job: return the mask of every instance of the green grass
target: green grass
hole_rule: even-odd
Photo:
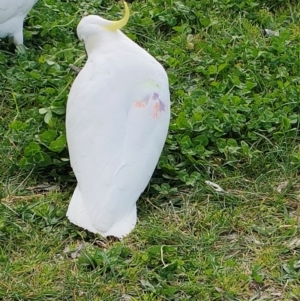
[[[300,108],[300,7],[297,1],[213,1],[205,0],[171,1],[155,0],[131,1],[132,16],[124,31],[159,60],[168,72],[172,97],[172,117],[168,139],[157,169],[149,186],[137,204],[139,221],[133,232],[121,242],[93,235],[69,223],[65,215],[75,180],[69,165],[65,137],[64,118],[67,95],[75,76],[69,69],[69,64],[83,66],[85,55],[83,45],[77,39],[75,29],[82,15],[100,13],[108,19],[118,18],[123,6],[111,1],[85,1],[64,1],[40,0],[25,22],[25,43],[28,49],[25,55],[16,54],[6,39],[0,45],[0,260],[0,300],[119,300],[195,300],[287,301],[300,300],[300,241],[299,230],[300,208],[299,202],[300,180],[299,116]],[[261,33],[262,27],[280,31],[279,37],[264,37]],[[208,180],[217,184],[226,192],[219,193],[204,182]]]

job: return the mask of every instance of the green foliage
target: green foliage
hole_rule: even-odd
[[[246,165],[259,160],[270,148],[261,143],[262,139],[272,141],[274,146],[284,143],[289,144],[294,140],[299,123],[300,102],[299,73],[300,66],[297,57],[299,45],[299,27],[295,27],[300,17],[296,9],[292,11],[292,19],[279,17],[268,10],[268,2],[263,5],[257,1],[227,1],[180,2],[164,1],[164,5],[157,5],[157,1],[148,1],[147,5],[137,2],[131,3],[132,16],[125,32],[158,59],[165,67],[169,76],[172,99],[172,117],[168,139],[158,167],[166,178],[194,185],[199,179],[207,174],[207,169],[220,170],[224,164],[236,169],[241,164]],[[74,30],[84,12],[95,13],[100,10],[95,1],[80,4],[73,2],[66,4],[47,0],[39,2],[31,16],[25,31],[26,44],[30,49],[23,55],[2,53],[0,66],[7,66],[2,78],[7,106],[16,106],[18,112],[9,125],[9,131],[15,133],[15,137],[22,136],[22,154],[19,161],[19,167],[27,169],[37,168],[40,173],[51,170],[53,175],[68,173],[68,156],[66,147],[64,122],[67,97],[70,86],[75,77],[68,69],[69,63],[83,64],[84,45],[79,44]],[[100,9],[105,17],[113,19],[121,14],[121,6],[112,4]],[[279,36],[266,38],[261,33],[261,29],[267,26],[281,31]],[[45,19],[49,8],[56,12]],[[238,19],[232,10],[239,12]]]
[[[90,269],[95,269],[100,266],[104,275],[109,276],[109,273],[112,273],[114,278],[115,277],[123,276],[121,275],[116,276],[115,274],[121,271],[120,266],[124,265],[124,261],[130,257],[131,253],[130,249],[120,244],[116,244],[107,251],[99,249],[95,249],[97,250],[92,249],[92,253],[87,250],[79,257],[78,262],[82,267]]]
[[[25,54],[17,54],[5,39],[0,43],[0,199],[0,300],[68,300],[99,301],[214,300],[298,300],[300,294],[299,263],[299,177],[300,155],[299,140],[300,84],[299,71],[300,9],[298,1],[246,0],[153,0],[131,1],[131,18],[124,32],[158,59],[168,72],[172,97],[172,117],[168,138],[150,189],[138,204],[139,221],[134,231],[120,243],[102,239],[69,223],[65,216],[71,192],[65,188],[73,178],[68,158],[65,133],[65,110],[69,89],[76,75],[68,69],[70,63],[82,68],[85,58],[84,46],[76,36],[76,25],[84,14],[99,14],[111,19],[120,18],[123,7],[118,1],[40,0],[25,21],[25,44],[28,48]],[[47,181],[54,179],[64,191],[46,193]],[[264,28],[279,30],[279,36],[266,37],[260,32]],[[221,194],[203,182],[208,179],[219,184],[224,190]]]
[[[224,195],[222,201],[220,196],[209,194],[209,201],[204,201],[208,194],[203,190],[181,197],[181,207],[175,207],[169,202],[160,202],[160,208],[149,204],[145,199],[140,204],[141,211],[139,224],[132,233],[121,242],[102,238],[90,234],[66,221],[65,214],[67,205],[66,194],[56,192],[45,195],[31,196],[30,201],[24,196],[19,199],[4,199],[0,205],[0,297],[4,300],[72,300],[76,298],[83,301],[98,300],[122,300],[126,295],[127,300],[194,300],[238,300],[245,301],[264,294],[266,300],[286,301],[295,299],[300,293],[299,265],[297,227],[296,222],[287,201],[293,197],[294,192],[290,190],[285,193],[283,200],[277,193],[269,194],[266,200],[265,186],[252,184],[242,180],[246,185],[240,184],[240,189],[237,193],[237,202],[233,203],[231,191]],[[228,183],[228,187],[234,184],[233,180]],[[244,191],[247,187],[249,192]]]

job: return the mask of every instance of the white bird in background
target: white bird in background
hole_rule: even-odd
[[[146,187],[154,171],[166,139],[170,118],[170,98],[167,74],[161,65],[147,52],[131,40],[119,30],[126,24],[129,18],[129,10],[125,1],[125,16],[119,21],[109,21],[95,15],[84,17],[76,28],[79,39],[84,41],[88,57],[86,64],[73,83],[68,99],[66,121],[67,139],[72,167],[78,182],[68,209],[67,216],[71,222],[94,233],[99,233],[103,236],[113,236],[121,238],[128,234],[134,227],[137,219],[136,202]]]
[[[0,0],[0,38],[9,37],[13,37],[13,43],[22,51],[26,50],[23,44],[23,23],[25,18],[31,9],[38,0]]]

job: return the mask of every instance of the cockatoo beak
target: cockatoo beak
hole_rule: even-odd
[[[108,30],[115,31],[119,29],[120,29],[126,25],[129,19],[130,13],[128,5],[124,0],[125,14],[124,16],[121,20],[117,21],[111,21],[109,25],[107,26],[105,26]]]

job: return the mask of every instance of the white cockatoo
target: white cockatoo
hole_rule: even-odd
[[[25,48],[23,44],[23,23],[25,18],[31,9],[38,0],[0,0],[0,38],[9,37],[13,37],[13,43],[20,49],[24,50]]]
[[[128,234],[135,226],[137,218],[136,202],[150,180],[157,163],[166,139],[170,118],[170,99],[168,79],[167,74],[159,62],[120,31],[129,19],[129,9],[125,1],[125,16],[119,21],[110,21],[95,15],[86,16],[80,22],[77,28],[78,38],[84,42],[88,58],[86,64],[79,73],[72,86],[68,97],[66,119],[67,140],[69,149],[71,164],[78,183],[73,195],[67,212],[67,216],[71,222],[94,233],[99,233],[103,236],[113,236],[121,238]]]

